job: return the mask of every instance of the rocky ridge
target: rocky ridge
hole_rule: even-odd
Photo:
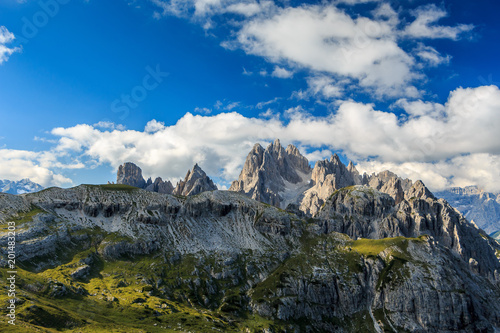
[[[356,185],[366,185],[392,196],[397,203],[401,202],[404,198],[408,196],[407,192],[412,184],[411,180],[401,178],[389,171],[385,171],[378,174],[367,175],[367,174],[360,175],[352,162],[345,166],[337,154],[332,155],[330,159],[316,161],[314,168],[310,167],[308,161],[295,146],[289,145],[286,150],[281,145],[280,141],[276,140],[264,150],[260,144],[256,144],[248,155],[238,180],[233,182],[229,190],[244,193],[253,199],[295,212],[300,211],[308,216],[315,216],[333,192],[344,187]]]
[[[15,221],[17,237],[16,253],[20,268],[19,303],[33,305],[18,307],[20,322],[29,332],[35,325],[59,330],[77,327],[95,331],[106,330],[108,317],[95,317],[89,309],[100,309],[114,318],[124,311],[127,323],[133,317],[135,326],[119,327],[126,332],[135,329],[154,331],[175,328],[182,331],[275,332],[495,332],[500,326],[500,243],[468,221],[445,200],[436,198],[421,181],[411,182],[389,172],[361,176],[351,163],[346,167],[337,156],[317,162],[313,171],[295,146],[284,148],[276,141],[264,150],[260,145],[254,146],[238,182],[232,183],[238,191],[198,191],[200,187],[211,185],[196,165],[176,187],[181,195],[158,193],[123,184],[83,185],[69,189],[51,188],[37,193],[18,196],[0,194],[0,222]],[[256,200],[250,196],[280,204],[290,202],[286,211]],[[307,196],[314,199],[304,212],[297,209]],[[0,235],[0,244],[7,242],[8,234],[4,223]],[[142,174],[132,168],[130,181],[140,181]],[[0,266],[7,265],[6,251],[0,249]],[[66,300],[79,298],[82,307]]]
[[[128,185],[144,189],[151,192],[155,192],[163,194],[171,194],[187,196],[194,195],[207,191],[217,190],[216,186],[213,182],[197,164],[187,173],[184,180],[179,181],[175,188],[169,180],[165,181],[160,177],[157,177],[154,181],[154,183],[150,177],[147,181],[143,178],[141,168],[129,161],[118,167],[116,184]]]
[[[284,202],[294,201],[299,193],[308,186],[311,172],[311,169],[307,160],[298,150],[295,146],[290,145],[285,149],[281,144],[279,140],[276,140],[265,149],[259,144],[255,145],[248,155],[238,180],[234,181],[229,189],[231,191],[244,193],[253,199],[279,207]]]
[[[172,193],[176,195],[188,196],[192,195],[196,195],[206,191],[212,191],[217,190],[217,186],[213,182],[199,166],[196,163],[192,170],[188,171],[184,179],[179,182],[176,186]]]
[[[122,185],[80,186],[70,189],[52,188],[38,193],[19,196],[0,195],[1,221],[18,220],[18,260],[30,273],[22,278],[29,282],[31,274],[53,276],[48,284],[50,297],[62,300],[76,294],[98,307],[99,296],[118,301],[121,307],[136,307],[149,302],[166,302],[176,309],[184,303],[204,311],[220,311],[225,319],[249,327],[239,314],[246,313],[271,320],[274,324],[264,329],[286,332],[349,332],[353,331],[376,332],[387,330],[421,332],[435,331],[446,332],[494,331],[500,324],[500,244],[468,222],[442,199],[436,199],[421,182],[415,182],[405,193],[406,197],[397,203],[393,197],[368,186],[359,185],[338,189],[328,198],[315,219],[305,219],[230,191],[212,191],[185,197],[156,193]],[[20,289],[30,299],[44,298],[33,286]],[[129,268],[142,260],[148,262],[139,274]],[[102,279],[118,287],[91,287]],[[83,251],[76,259],[66,259],[64,252]],[[158,317],[167,322],[172,315],[157,309]],[[121,275],[116,275],[116,262],[131,260],[120,266]],[[130,282],[140,278],[138,286],[127,289]],[[4,230],[0,235],[0,241],[4,242],[8,234]],[[126,289],[133,293],[133,298],[124,297]],[[200,331],[212,330],[210,325]],[[232,331],[229,324],[223,330]],[[147,321],[140,321],[144,329]]]

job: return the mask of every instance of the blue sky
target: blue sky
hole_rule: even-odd
[[[362,171],[377,172],[388,168],[403,176],[423,180],[433,189],[476,184],[493,191],[500,191],[500,93],[497,86],[500,79],[498,61],[500,24],[496,18],[500,4],[496,1],[394,1],[344,0],[324,2],[203,0],[174,1],[152,0],[121,1],[69,0],[13,1],[0,3],[0,179],[30,178],[46,186],[72,186],[82,183],[101,183],[114,179],[116,167],[126,161],[133,161],[142,167],[146,176],[161,176],[175,181],[197,162],[222,186],[237,178],[247,153],[255,142],[266,144],[279,137],[284,144],[294,143],[313,162],[338,151],[345,162],[351,158]]]

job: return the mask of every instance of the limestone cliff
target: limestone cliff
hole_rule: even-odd
[[[238,180],[233,182],[229,190],[244,193],[253,199],[279,207],[285,208],[290,203],[298,201],[298,194],[308,187],[311,169],[306,158],[302,156],[295,146],[290,145],[285,149],[281,144],[279,140],[276,140],[264,150],[260,144],[256,144],[248,155]]]
[[[150,191],[165,194],[173,194],[185,196],[194,195],[207,191],[217,190],[217,187],[213,182],[200,167],[196,164],[193,169],[188,171],[184,180],[179,181],[175,188],[169,180],[165,181],[160,177],[156,177],[154,183],[150,177],[146,182],[143,177],[141,168],[131,162],[127,162],[119,167],[117,174],[117,184],[129,185]]]
[[[111,319],[126,312],[126,325],[118,329],[129,332],[131,328],[153,331],[160,325],[174,327],[181,331],[204,332],[216,330],[241,331],[253,326],[258,332],[373,332],[392,331],[431,332],[493,332],[500,324],[500,244],[487,236],[441,199],[436,199],[421,182],[415,182],[405,193],[409,198],[397,203],[393,197],[366,186],[350,186],[333,192],[315,219],[305,219],[230,191],[208,191],[196,196],[175,196],[156,193],[122,185],[82,186],[70,189],[54,188],[24,196],[0,195],[1,221],[17,221],[18,242],[17,247],[20,281],[18,293],[19,302],[31,305],[18,308],[20,322],[28,332],[35,328],[105,330]],[[6,266],[6,251],[2,247],[0,265]],[[0,231],[0,242],[6,242],[7,230]]]

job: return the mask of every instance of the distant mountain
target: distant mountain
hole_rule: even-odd
[[[40,185],[35,183],[28,179],[22,179],[24,180],[16,181],[4,180],[0,180],[0,192],[12,194],[20,194],[37,192],[45,188]]]
[[[497,240],[500,240],[500,230],[495,232],[489,235],[491,236],[491,237]]]
[[[193,169],[188,171],[184,180],[182,180],[174,187],[170,181],[163,181],[161,177],[157,177],[154,182],[150,177],[147,181],[143,178],[141,168],[130,162],[128,162],[118,167],[116,184],[128,185],[144,189],[151,192],[156,192],[164,194],[170,194],[186,196],[195,195],[207,191],[217,190],[217,186],[213,182],[200,167],[196,163]]]
[[[490,234],[500,230],[500,194],[496,194],[483,191],[476,186],[469,186],[464,188],[456,187],[443,191],[434,193],[436,196],[447,200],[450,204],[461,212],[465,217]]]

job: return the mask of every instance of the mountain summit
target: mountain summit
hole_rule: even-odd
[[[229,190],[237,192],[245,193],[253,199],[279,207],[284,206],[294,200],[302,191],[308,187],[311,171],[308,161],[299,151],[295,146],[290,145],[285,149],[277,139],[264,150],[260,144],[256,144],[247,156],[245,163],[238,180],[233,182]]]
[[[134,186],[152,192],[156,192],[166,194],[173,194],[186,196],[198,194],[207,191],[217,190],[216,186],[213,182],[197,164],[192,169],[187,172],[185,179],[180,181],[175,188],[170,181],[163,181],[161,177],[157,177],[154,182],[149,178],[146,182],[143,177],[141,168],[131,162],[127,162],[119,166],[117,173],[117,179],[116,183],[119,184]]]
[[[352,162],[345,166],[337,154],[332,155],[330,159],[318,160],[312,170],[307,159],[300,152],[297,147],[290,145],[284,150],[279,140],[276,140],[264,150],[260,144],[256,144],[247,156],[243,169],[240,174],[239,179],[233,182],[229,190],[246,194],[253,199],[267,203],[283,209],[287,208],[294,211],[301,210],[305,215],[313,216],[317,214],[326,201],[335,191],[348,186],[361,185],[366,185],[392,196],[397,203],[402,201],[412,184],[411,180],[401,178],[389,171],[385,171],[378,174],[367,175],[367,174],[360,175]]]
[[[206,191],[210,191],[217,190],[217,186],[213,182],[199,166],[196,163],[192,170],[188,171],[184,179],[179,182],[173,191],[173,194],[185,196],[196,195]]]

